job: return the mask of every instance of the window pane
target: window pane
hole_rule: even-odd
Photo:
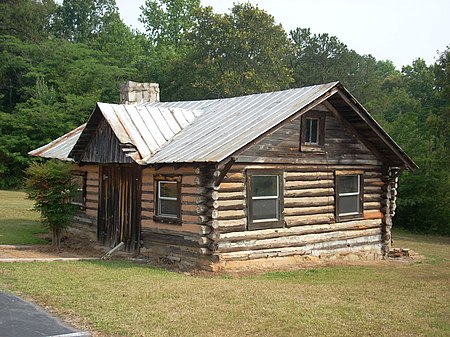
[[[339,210],[339,214],[355,213],[359,213],[359,198],[358,194],[353,196],[340,196],[339,199],[339,206],[338,204]]]
[[[278,199],[254,199],[252,200],[253,204],[253,220],[276,219],[278,219]]]
[[[83,199],[84,193],[84,180],[85,182],[84,176],[80,175],[73,175],[72,177],[72,181],[75,186],[76,190],[72,196],[71,198],[71,202],[74,203],[80,204],[84,204],[84,197]]]
[[[316,144],[318,144],[318,132],[319,120],[317,119],[310,118],[306,118],[305,143]]]
[[[162,197],[168,197],[177,198],[177,183],[175,182],[159,182],[159,189],[160,187],[159,196]]]
[[[274,176],[252,175],[252,193],[253,197],[270,196],[278,196],[278,176]]]
[[[317,144],[318,142],[318,120],[316,119],[312,119],[311,122],[311,134],[310,143]]]
[[[178,202],[179,201],[175,200],[159,199],[159,206],[160,210],[159,215],[169,216],[174,217],[178,217]]]
[[[358,175],[353,175],[351,176],[338,176],[339,182],[338,181],[339,187],[339,194],[346,193],[353,193],[351,192],[357,193],[359,190],[359,182]]]
[[[311,119],[306,119],[306,128],[305,132],[306,130],[305,137],[305,143],[310,143],[311,135]]]

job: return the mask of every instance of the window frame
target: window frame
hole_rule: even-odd
[[[322,152],[325,140],[325,116],[321,113],[316,111],[312,111],[305,114],[301,116],[300,135],[300,151],[311,152]],[[313,143],[306,140],[307,130],[307,120],[317,120],[317,143]]]
[[[364,212],[364,175],[362,171],[350,171],[346,172],[336,171],[335,174],[335,213],[336,221],[341,221],[349,219],[362,219]],[[358,197],[357,212],[345,213],[340,214],[339,205],[340,197],[351,196],[355,196],[356,194]],[[349,177],[352,176],[358,176],[358,191],[356,192],[340,193],[340,177]]]
[[[182,221],[181,212],[181,176],[161,175],[154,175],[154,215],[153,217],[154,221],[171,224],[176,224],[181,225]],[[161,213],[160,209],[161,205],[161,200],[177,200],[177,214],[173,215]],[[160,183],[165,183],[176,184],[177,194],[177,198],[170,197],[160,196]]]
[[[86,206],[87,185],[87,172],[85,171],[72,171],[72,183],[74,183],[74,178],[77,177],[81,177],[82,181],[81,184],[81,188],[79,187],[76,188],[76,191],[79,192],[81,191],[81,196],[82,200],[81,202],[77,201],[74,201],[73,196],[71,196],[69,202],[74,205],[79,206],[83,210]]]
[[[275,228],[280,228],[284,227],[284,174],[282,170],[247,170],[246,175],[247,180],[246,184],[247,194],[247,230],[253,230]],[[277,218],[269,219],[264,219],[254,220],[253,215],[253,200],[273,199],[274,196],[262,197],[253,197],[252,192],[252,184],[254,176],[277,176],[277,194],[276,199],[279,201],[276,203],[277,209]]]

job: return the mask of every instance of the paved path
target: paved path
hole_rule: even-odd
[[[66,325],[58,319],[50,315],[41,308],[31,303],[25,301],[11,294],[0,292],[0,337],[41,337],[45,336],[60,337],[81,337],[90,336],[89,332],[82,332]]]

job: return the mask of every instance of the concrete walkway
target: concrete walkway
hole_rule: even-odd
[[[63,322],[47,313],[41,308],[16,296],[6,293],[0,291],[0,337],[52,337],[79,337],[92,336],[87,332],[79,331],[63,323]]]

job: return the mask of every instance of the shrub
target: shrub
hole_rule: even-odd
[[[52,244],[59,251],[62,230],[69,225],[78,207],[70,203],[70,198],[75,191],[75,187],[72,181],[72,164],[56,160],[51,160],[44,163],[32,163],[26,171],[27,177],[25,182],[28,198],[34,200],[34,209],[40,212],[40,219],[44,226],[52,231]]]

